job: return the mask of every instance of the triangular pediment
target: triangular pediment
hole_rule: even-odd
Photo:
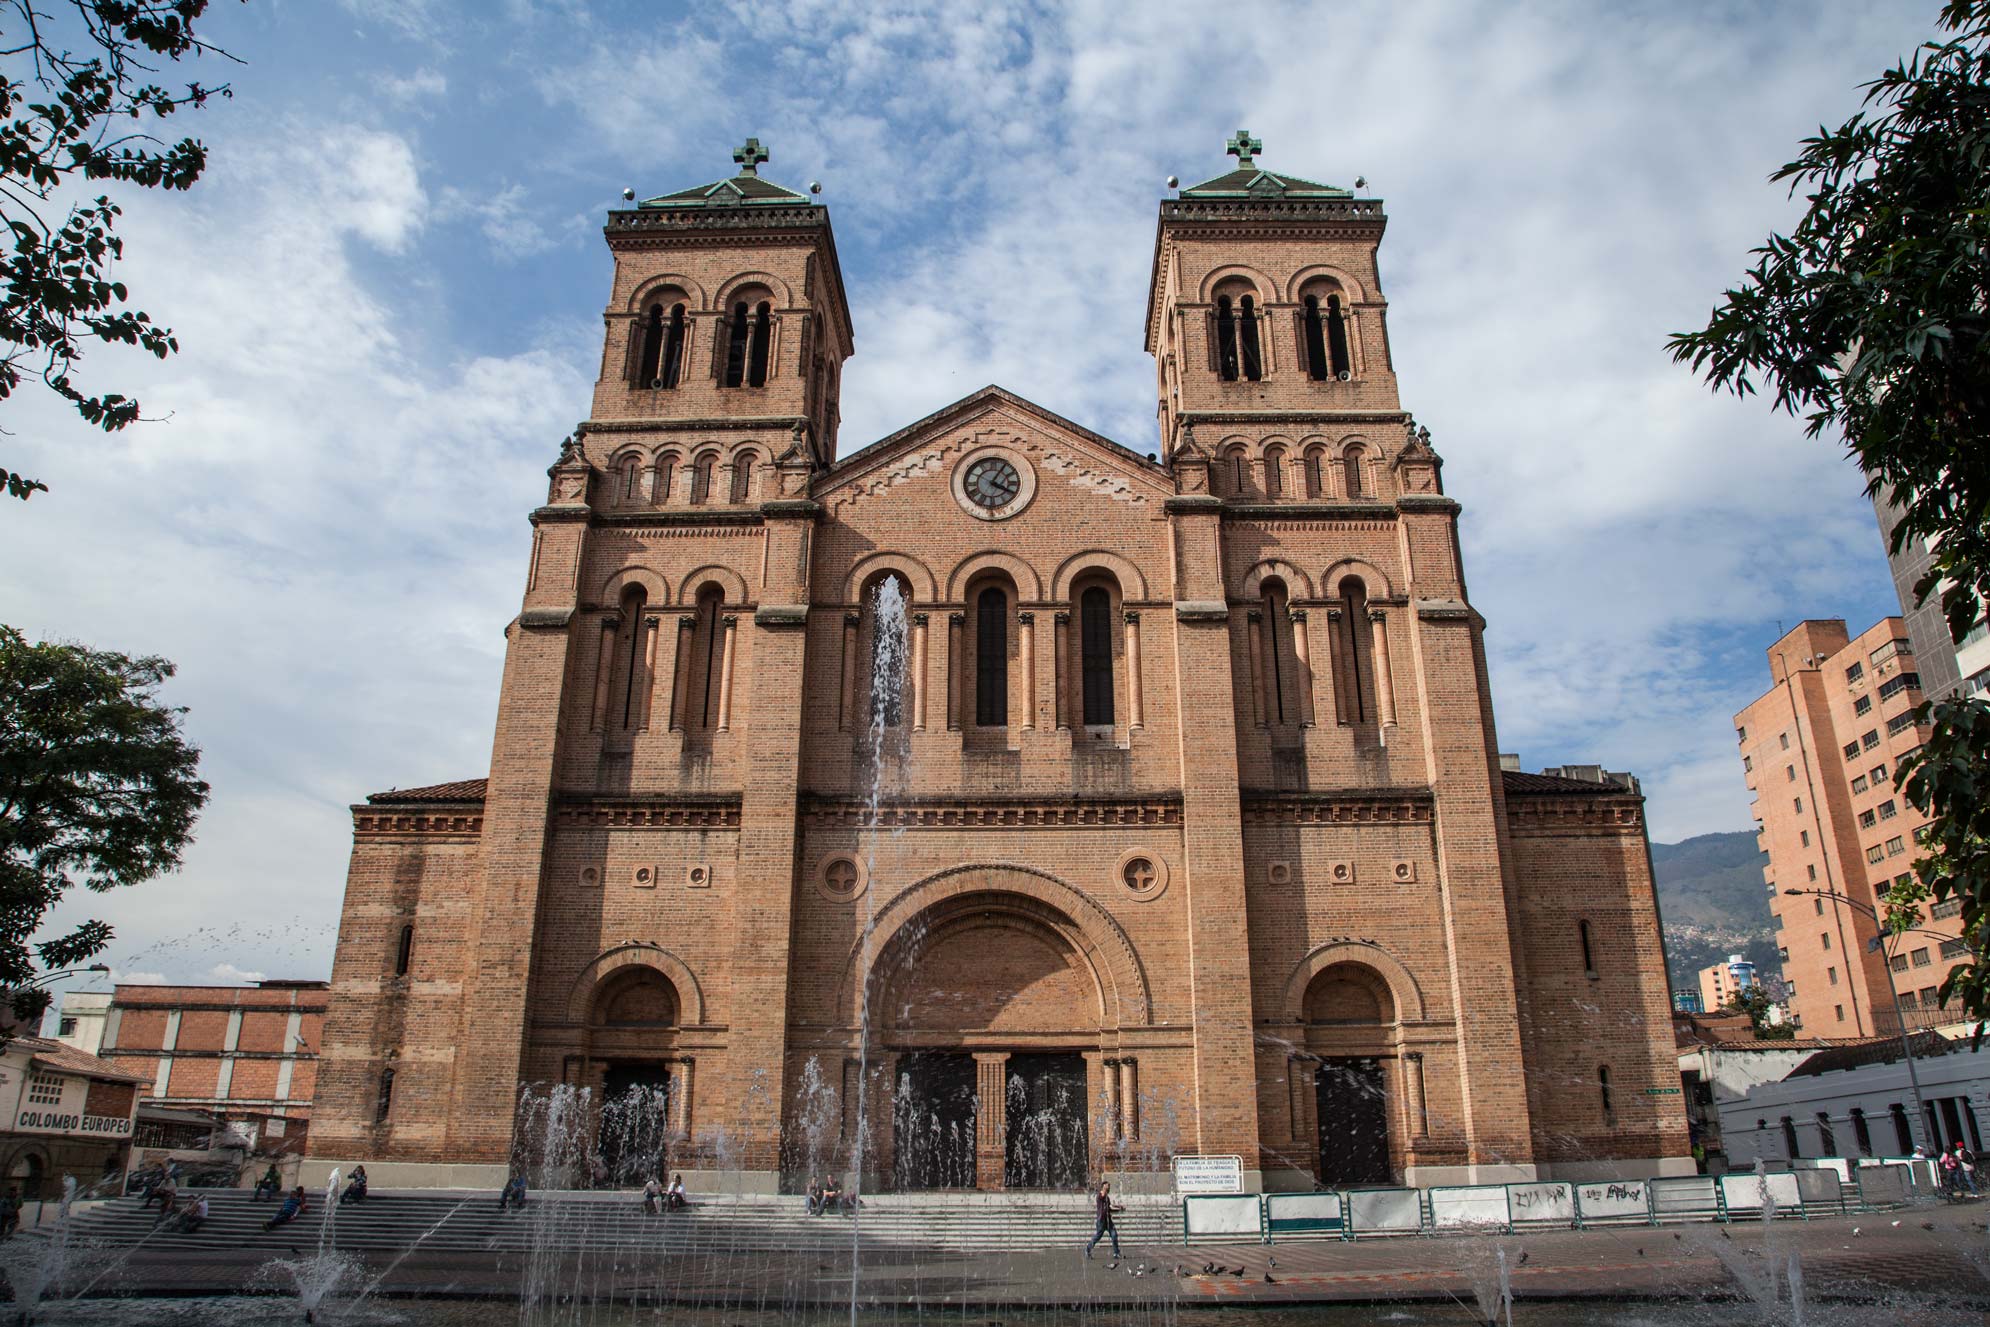
[[[1104,500],[1139,506],[1160,502],[1173,493],[1173,483],[1165,467],[1058,414],[993,384],[835,462],[812,486],[813,494],[834,512],[929,475],[945,480],[960,455],[994,443],[1014,448],[1028,456],[1047,482],[1064,482],[1092,492]]]

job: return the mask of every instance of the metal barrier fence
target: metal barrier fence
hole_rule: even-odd
[[[1267,1243],[1296,1238],[1357,1238],[1448,1233],[1500,1233],[1613,1225],[1756,1219],[1805,1219],[1896,1207],[1940,1193],[1939,1173],[1924,1158],[1813,1158],[1787,1170],[1591,1182],[1550,1181],[1486,1185],[1351,1189],[1267,1194],[1190,1195],[1182,1197],[1183,1241],[1244,1240]]]

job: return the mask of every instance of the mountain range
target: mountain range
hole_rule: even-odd
[[[1763,978],[1780,974],[1772,916],[1762,872],[1768,857],[1759,851],[1752,831],[1699,835],[1677,843],[1652,843],[1652,862],[1674,991],[1697,991],[1697,970],[1739,952],[1754,962]]]

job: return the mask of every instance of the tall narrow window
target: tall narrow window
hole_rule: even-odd
[[[643,319],[641,328],[642,346],[635,382],[637,386],[648,388],[660,386],[660,367],[666,339],[666,325],[663,307],[660,303],[651,305]]]
[[[868,690],[871,704],[875,708],[874,721],[887,728],[899,727],[903,724],[904,692],[910,680],[912,663],[907,639],[908,615],[911,601],[909,584],[903,579],[887,575],[871,586],[865,597],[864,607],[868,617],[870,654]],[[899,593],[900,611],[888,622],[882,610],[885,585],[895,579]],[[897,678],[881,677],[880,660],[896,657]],[[886,632],[895,633],[895,639]]]
[[[1248,380],[1256,381],[1262,378],[1263,370],[1259,331],[1254,297],[1248,294],[1241,297],[1238,319],[1243,374]]]
[[[676,457],[667,453],[658,458],[655,465],[653,495],[653,503],[658,506],[665,505],[669,500],[674,479]]]
[[[1826,1157],[1837,1156],[1837,1149],[1835,1134],[1829,1113],[1820,1111],[1815,1115],[1820,1138],[1820,1155]]]
[[[745,384],[752,387],[763,387],[767,379],[771,325],[770,303],[762,301],[755,309],[752,322],[750,351]]]
[[[1283,474],[1285,463],[1285,453],[1281,447],[1271,447],[1266,450],[1264,458],[1265,484],[1266,497],[1276,499],[1283,496]]]
[[[722,681],[721,673],[720,639],[722,632],[723,593],[715,587],[709,586],[700,592],[696,617],[693,663],[698,672],[696,689],[692,693],[697,709],[696,727],[710,728],[716,726],[716,710]]]
[[[1324,492],[1322,451],[1316,447],[1306,451],[1304,458],[1304,478],[1307,499],[1320,499]]]
[[[1591,943],[1590,925],[1585,919],[1578,922],[1578,933],[1583,966],[1586,975],[1595,976],[1596,972]]]
[[[663,340],[663,348],[657,374],[657,383],[660,387],[668,389],[677,387],[680,381],[683,350],[687,329],[686,306],[681,302],[673,305]]]
[[[623,503],[630,504],[638,502],[640,498],[640,483],[641,467],[640,458],[632,455],[623,459],[620,464],[619,479],[619,498]]]
[[[730,501],[735,504],[745,503],[749,499],[752,473],[756,458],[752,452],[742,452],[734,458],[732,471]]]
[[[1242,447],[1232,448],[1227,457],[1230,473],[1228,477],[1233,496],[1245,496],[1249,491],[1249,457]]]
[[[1802,1155],[1800,1143],[1792,1117],[1786,1115],[1779,1118],[1787,1160],[1799,1159]]]
[[[1375,694],[1366,674],[1371,646],[1367,621],[1368,613],[1364,584],[1351,575],[1341,582],[1342,615],[1340,648],[1337,652],[1344,665],[1345,676],[1338,680],[1348,723],[1360,723],[1371,720],[1374,716]]]
[[[1854,1131],[1855,1143],[1861,1156],[1873,1156],[1873,1149],[1869,1126],[1863,1109],[1855,1106],[1850,1113]]]
[[[715,464],[715,456],[708,453],[697,458],[694,463],[690,495],[690,501],[694,504],[703,504],[710,501],[712,475]]]
[[[1315,380],[1324,380],[1330,375],[1319,296],[1309,294],[1305,299],[1302,325],[1304,357],[1309,376]]]
[[[1614,1102],[1610,1071],[1607,1066],[1599,1066],[1597,1072],[1602,1113],[1606,1124],[1614,1120]]]
[[[727,325],[727,347],[723,383],[727,387],[741,387],[745,375],[751,328],[749,306],[744,302],[737,302],[733,307]]]
[[[1330,295],[1327,300],[1326,335],[1332,375],[1337,379],[1345,380],[1351,377],[1351,363],[1345,318],[1341,298],[1337,295]]]
[[[1352,500],[1367,496],[1363,472],[1366,451],[1358,444],[1351,444],[1344,450],[1343,459],[1344,482],[1347,497]]]
[[[640,716],[640,692],[639,679],[643,669],[644,610],[646,605],[646,594],[640,586],[631,588],[622,599],[623,629],[627,634],[622,646],[622,670],[621,724],[625,729],[633,727]]]
[[[1236,320],[1232,300],[1228,295],[1221,295],[1217,301],[1216,323],[1218,372],[1221,379],[1227,381],[1236,381],[1239,376],[1239,362]]]
[[[1008,719],[1007,596],[1000,587],[990,587],[981,591],[977,599],[976,620],[976,724],[985,727],[1006,726]]]
[[[1085,590],[1080,597],[1081,670],[1083,696],[1083,723],[1088,726],[1114,724],[1114,683],[1112,661],[1112,628],[1111,595],[1104,587],[1095,586]]]
[[[391,1109],[395,1076],[395,1070],[392,1066],[382,1069],[379,1079],[374,1122],[378,1124],[388,1121]]]
[[[1265,702],[1267,718],[1274,724],[1283,724],[1299,717],[1293,706],[1297,696],[1289,696],[1297,663],[1289,657],[1291,642],[1285,590],[1281,582],[1270,581],[1265,584],[1262,594],[1262,614]]]
[[[409,972],[414,934],[413,924],[407,924],[402,927],[399,938],[396,955],[395,976],[406,976]]]

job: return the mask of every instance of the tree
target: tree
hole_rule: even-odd
[[[210,0],[3,0],[15,39],[0,46],[0,214],[12,251],[0,253],[0,401],[12,399],[31,375],[73,406],[82,419],[111,432],[140,419],[140,402],[124,392],[87,390],[76,381],[77,366],[92,343],[134,345],[162,359],[179,349],[174,333],[127,304],[128,288],[111,273],[124,248],[112,225],[122,211],[107,195],[78,199],[79,187],[101,181],[172,190],[188,190],[206,169],[206,148],[193,137],[168,145],[128,124],[158,120],[232,92],[191,82],[176,90],[149,81],[154,60],[228,54],[196,37],[194,27]],[[0,485],[23,501],[47,484],[0,466]]]
[[[1761,985],[1750,985],[1739,990],[1722,1012],[1748,1014],[1757,1040],[1789,1040],[1794,1038],[1796,1028],[1786,1019],[1776,1025],[1766,1021],[1775,999],[1771,992]]]
[[[1774,407],[1806,417],[1809,434],[1838,433],[1866,472],[1868,494],[1888,496],[1901,515],[1889,538],[1896,553],[1918,540],[1932,553],[1931,570],[1913,589],[1917,603],[1938,594],[1952,636],[1960,641],[1990,602],[1990,0],[1949,0],[1939,16],[1943,34],[1865,86],[1863,109],[1835,130],[1821,129],[1771,178],[1807,192],[1808,211],[1788,235],[1772,234],[1738,288],[1727,291],[1703,330],[1672,335],[1668,348],[1720,390],[1752,394],[1758,379],[1774,388]],[[1960,901],[1963,938],[1976,960],[1953,970],[1942,986],[1943,1002],[1978,1020],[1990,1015],[1990,971],[1982,960],[1990,917],[1990,704],[1960,697],[1924,704],[1918,716],[1933,732],[1921,750],[1896,764],[1895,787],[1929,819],[1912,884],[1889,899],[1896,930],[1915,924],[1915,897]]]
[[[199,753],[181,734],[182,710],[159,704],[155,690],[176,671],[165,659],[96,651],[75,644],[29,643],[16,628],[0,626],[0,988],[11,990],[15,1015],[25,1021],[36,1018],[49,1002],[46,992],[26,988],[38,961],[48,969],[74,966],[100,953],[114,934],[108,923],[86,920],[64,935],[31,943],[47,912],[77,882],[94,892],[139,883],[178,866],[209,790],[196,776]]]

